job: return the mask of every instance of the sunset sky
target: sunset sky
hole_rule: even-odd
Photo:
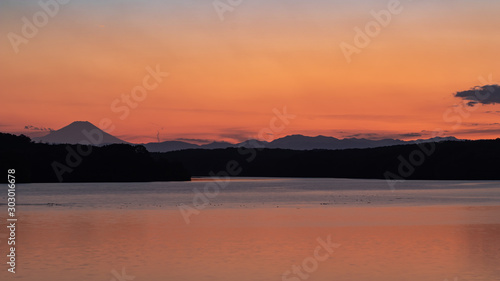
[[[239,141],[255,137],[264,128],[269,128],[274,109],[287,108],[287,112],[296,116],[284,130],[275,133],[275,138],[290,134],[323,135],[341,138],[349,137],[418,139],[431,137],[436,129],[447,135],[472,139],[500,137],[500,105],[492,103],[467,106],[467,100],[453,96],[457,92],[489,84],[500,84],[500,0],[467,1],[463,0],[402,0],[388,23],[369,31],[377,34],[370,38],[371,42],[346,59],[341,47],[343,42],[355,47],[356,26],[362,30],[375,18],[370,11],[388,10],[393,1],[369,0],[354,1],[334,0],[286,1],[242,0],[240,5],[231,6],[235,1],[190,0],[149,1],[115,0],[74,0],[54,6],[55,0],[41,0],[51,4],[51,16],[35,1],[6,0],[0,2],[1,33],[0,50],[0,102],[0,131],[35,136],[47,133],[36,128],[58,129],[74,121],[89,121],[98,126],[105,117],[116,127],[110,134],[135,143],[156,141],[158,132],[161,140],[185,139]],[[140,87],[149,74],[147,67],[169,73],[124,117],[115,107],[123,105],[121,97]],[[36,32],[26,27],[24,16],[32,25],[35,19],[40,26]]]

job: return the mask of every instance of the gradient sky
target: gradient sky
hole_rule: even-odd
[[[348,63],[339,45],[344,42],[354,45],[355,27],[363,29],[373,18],[369,11],[387,9],[389,1],[369,0],[358,1],[294,0],[281,1],[245,0],[220,19],[211,1],[191,0],[148,1],[116,0],[74,0],[59,7],[59,11],[25,44],[20,44],[17,55],[8,36],[11,32],[22,36],[23,16],[33,22],[33,15],[42,10],[37,1],[0,1],[1,34],[0,49],[0,98],[2,106],[0,113],[0,131],[36,136],[47,132],[23,128],[27,126],[58,129],[74,121],[85,120],[98,125],[103,118],[109,118],[115,127],[112,134],[131,142],[156,141],[158,131],[161,141],[181,138],[235,141],[256,137],[259,131],[268,127],[276,109],[287,107],[288,112],[297,116],[282,132],[276,132],[274,138],[290,134],[324,135],[342,138],[354,136],[378,139],[388,137],[411,139],[431,137],[435,129],[443,130],[445,135],[474,139],[500,137],[500,104],[466,107],[453,93],[500,80],[500,16],[500,1],[431,0],[401,1],[402,13],[392,15],[390,23],[379,30],[379,34]],[[112,102],[141,84],[147,74],[146,67],[156,67],[170,74],[123,120],[111,108]],[[459,115],[459,108],[468,113]]]

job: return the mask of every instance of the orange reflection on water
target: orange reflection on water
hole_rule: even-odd
[[[332,242],[341,244],[326,261],[317,261],[317,269],[310,273],[303,271],[305,279],[296,274],[289,274],[283,280],[433,280],[440,281],[457,277],[461,280],[498,280],[500,273],[498,266],[500,259],[500,224],[498,220],[498,207],[465,208],[448,206],[444,207],[338,208],[315,208],[295,209],[289,208],[204,210],[190,225],[186,225],[178,210],[92,210],[20,211],[18,234],[18,266],[16,276],[18,280],[111,280],[115,278],[112,272],[121,273],[123,267],[127,275],[135,276],[134,280],[282,280],[282,274],[296,265],[300,267],[305,259],[313,256],[319,238],[326,240],[329,235]],[[0,274],[2,281],[11,276],[5,271]],[[2,252],[6,243],[1,242]]]

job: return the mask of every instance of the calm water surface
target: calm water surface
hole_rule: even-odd
[[[482,181],[465,182],[409,181],[396,185],[396,190],[390,190],[386,181],[330,179],[241,179],[224,182],[218,193],[202,193],[211,181],[201,179],[192,182],[162,183],[31,184],[18,186],[17,274],[8,273],[6,264],[0,275],[0,280],[148,280],[365,280],[500,280],[500,182]],[[188,217],[188,225],[178,206],[197,211]],[[6,235],[0,236],[0,251],[7,252]],[[0,218],[5,224],[6,211],[2,211]],[[193,198],[203,198],[208,201],[195,200],[193,205]],[[4,194],[1,201],[7,202]]]

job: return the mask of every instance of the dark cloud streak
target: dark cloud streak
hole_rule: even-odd
[[[213,141],[214,140],[204,139],[188,138],[177,138],[176,141],[191,142],[205,144],[212,143]]]
[[[469,106],[474,106],[478,104],[483,104],[483,105],[500,103],[500,85],[494,84],[493,85],[477,86],[465,91],[459,91],[454,94],[455,97],[460,98],[466,101],[470,101],[466,104]]]
[[[55,131],[51,128],[41,127],[38,127],[30,125],[26,125],[25,127],[24,125],[24,129],[34,131]]]

